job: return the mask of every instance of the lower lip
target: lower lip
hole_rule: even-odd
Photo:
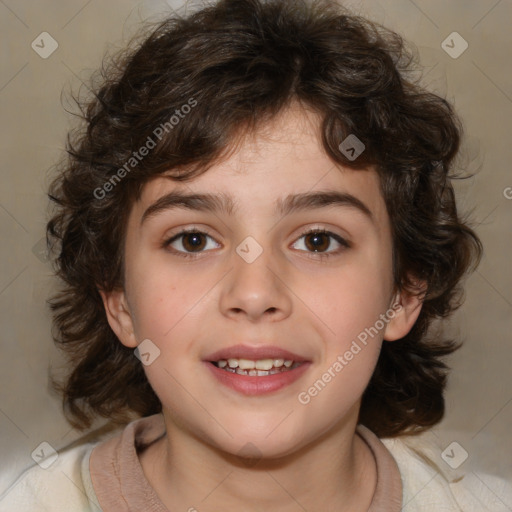
[[[205,363],[216,378],[223,384],[245,395],[259,395],[277,391],[289,385],[301,377],[307,370],[311,363],[306,361],[296,368],[279,373],[265,376],[249,376],[241,375],[224,370],[219,368],[211,362],[205,361]]]

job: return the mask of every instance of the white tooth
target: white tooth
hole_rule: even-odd
[[[271,359],[262,359],[264,360],[260,360],[256,361],[255,365],[256,369],[261,370],[269,370],[272,368],[273,364],[273,360]]]
[[[246,372],[243,370],[239,368],[237,368],[236,371],[237,374],[242,375],[246,375]]]
[[[269,372],[268,371],[258,370],[257,373],[258,376],[265,376],[269,375]]]
[[[251,368],[248,372],[248,375],[251,376],[257,376],[258,372],[258,370],[252,369]]]
[[[273,362],[273,366],[277,368],[282,367],[284,363],[284,359],[274,359]]]
[[[242,369],[254,369],[255,367],[255,362],[251,360],[243,359],[238,359],[238,367]]]
[[[219,360],[218,363],[218,367],[223,368],[226,366],[227,366],[228,362],[225,360]]]
[[[293,362],[292,360],[285,360],[284,362],[284,366],[288,368],[292,366]]]
[[[227,360],[228,364],[230,368],[237,368],[239,364],[238,359],[231,358]]]
[[[270,375],[276,374],[278,373],[282,373],[280,372],[284,371],[277,368],[272,368],[269,372]]]

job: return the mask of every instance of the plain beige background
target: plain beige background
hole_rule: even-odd
[[[50,337],[50,314],[44,302],[54,286],[50,266],[41,254],[47,204],[46,193],[51,166],[62,156],[66,133],[75,120],[64,111],[61,91],[76,90],[99,65],[105,50],[118,48],[132,35],[142,20],[158,18],[180,7],[182,2],[115,0],[108,1],[60,0],[0,0],[1,57],[0,92],[1,131],[0,213],[1,251],[0,290],[1,348],[0,371],[1,493],[22,469],[34,464],[30,454],[44,440],[58,450],[83,434],[73,431],[63,417],[59,400],[48,392],[47,376],[49,363],[57,365],[62,361]],[[512,129],[511,29],[512,4],[511,0],[395,0],[385,1],[364,0],[345,2],[359,12],[394,29],[417,46],[422,63],[425,84],[454,103],[465,124],[466,140],[461,167],[477,174],[475,178],[456,185],[461,211],[472,212],[472,218],[485,247],[485,255],[477,272],[467,282],[467,302],[450,322],[450,330],[465,340],[464,348],[449,360],[453,369],[447,394],[447,415],[429,436],[435,436],[443,448],[455,440],[470,456],[459,469],[468,472],[486,471],[512,479],[512,379],[511,375],[512,291],[511,251],[512,247],[512,145],[509,140]],[[59,43],[56,51],[44,60],[30,46],[42,32],[47,32]],[[457,59],[445,52],[440,44],[455,30],[469,46]],[[462,49],[463,40],[450,36],[448,43],[456,52]]]

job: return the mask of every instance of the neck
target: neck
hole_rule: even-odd
[[[304,509],[311,512],[323,510],[352,511],[368,511],[376,485],[376,468],[373,456],[367,445],[355,432],[357,415],[332,429],[309,444],[284,457],[245,459],[221,450],[184,430],[164,413],[167,434],[149,447],[140,456],[142,467],[147,479],[168,510],[198,510],[202,512],[217,511],[221,505],[224,512],[251,510],[250,504],[254,502],[254,510],[268,510],[288,512]]]

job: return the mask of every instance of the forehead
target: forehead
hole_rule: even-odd
[[[254,132],[245,134],[234,142],[224,158],[215,163],[204,173],[186,182],[172,181],[172,171],[151,180],[143,187],[140,199],[135,205],[132,213],[140,219],[149,206],[171,191],[190,193],[222,195],[224,205],[231,215],[243,214],[261,216],[279,213],[276,204],[282,203],[287,196],[317,191],[334,191],[354,196],[367,206],[376,218],[387,217],[386,210],[380,190],[378,174],[372,169],[354,170],[337,164],[326,153],[321,141],[320,125],[321,119],[318,113],[293,105],[265,124],[260,124]]]

